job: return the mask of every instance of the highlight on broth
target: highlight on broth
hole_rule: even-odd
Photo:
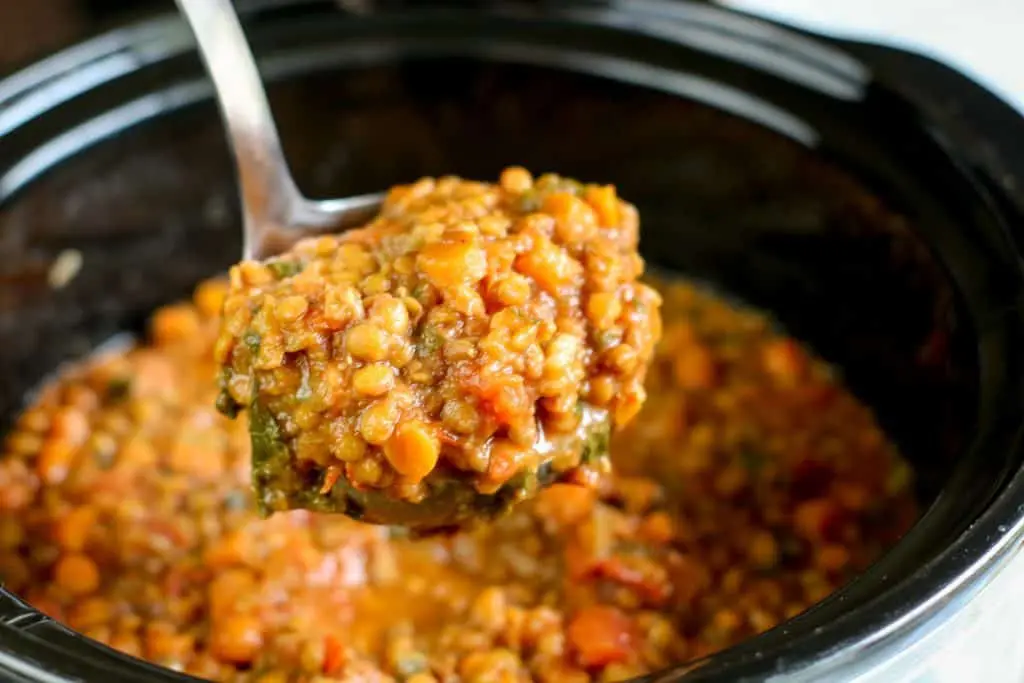
[[[766,317],[679,281],[659,283],[665,326],[646,384],[649,399],[633,423],[612,441],[613,474],[596,489],[557,484],[493,524],[447,537],[413,540],[395,530],[301,510],[260,518],[250,491],[248,425],[217,413],[214,346],[226,284],[214,280],[199,285],[192,300],[156,311],[146,345],[86,360],[44,388],[7,437],[0,460],[0,574],[6,586],[74,629],[131,655],[213,680],[268,683],[384,681],[475,683],[533,681],[566,683],[621,680],[706,655],[770,628],[820,600],[862,570],[909,528],[916,514],[908,467],[865,408],[803,346],[773,329]]]

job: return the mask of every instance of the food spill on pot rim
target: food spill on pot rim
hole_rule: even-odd
[[[346,681],[464,682],[620,680],[706,655],[770,628],[829,594],[895,543],[917,516],[909,468],[874,420],[824,363],[770,325],[768,318],[680,280],[651,282],[663,297],[664,332],[646,380],[647,401],[636,419],[611,441],[613,473],[596,489],[556,484],[491,525],[445,537],[416,540],[399,531],[299,509],[260,519],[249,486],[250,445],[245,416],[233,421],[216,412],[215,347],[226,283],[215,279],[198,285],[192,299],[154,312],[146,342],[70,366],[41,390],[6,439],[0,464],[0,574],[6,586],[46,613],[100,642],[164,666],[214,680],[264,683]]]

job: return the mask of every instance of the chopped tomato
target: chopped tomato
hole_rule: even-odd
[[[641,599],[650,604],[657,605],[664,604],[672,591],[667,581],[667,577],[660,577],[649,571],[645,571],[640,567],[633,565],[620,556],[614,556],[600,562],[594,566],[594,574],[599,578],[607,579],[632,589]],[[651,563],[652,570],[660,566]]]
[[[320,490],[320,494],[329,494],[341,476],[342,470],[340,467],[330,466],[327,470],[323,483]]]
[[[550,519],[560,526],[571,526],[579,523],[588,517],[594,508],[595,498],[595,492],[591,489],[579,485],[555,483],[538,495],[537,512],[543,519]]]
[[[334,634],[329,634],[325,637],[324,644],[324,650],[323,671],[325,675],[330,676],[338,675],[343,667],[345,658],[343,644],[340,638]]]

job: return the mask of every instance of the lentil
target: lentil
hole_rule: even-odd
[[[162,317],[147,346],[85,361],[43,388],[6,440],[0,456],[0,573],[6,585],[40,609],[114,648],[205,678],[236,683],[539,681],[553,683],[620,680],[712,653],[795,616],[871,563],[911,525],[915,512],[909,468],[880,431],[869,411],[840,386],[828,367],[770,326],[764,317],[732,306],[686,283],[663,284],[665,331],[646,381],[649,396],[640,415],[610,443],[615,472],[592,489],[559,482],[489,526],[421,540],[335,515],[296,510],[261,519],[249,488],[250,443],[245,416],[233,421],[211,409],[217,393],[215,355],[225,283],[208,281],[197,289],[194,302]],[[329,448],[382,476],[377,460],[360,457],[369,446],[344,422]],[[675,368],[698,347],[710,354],[715,370],[713,383],[682,381]],[[62,478],[43,478],[39,461],[73,444]],[[458,400],[443,410],[444,428],[473,426]],[[189,451],[218,462],[216,475],[185,463]],[[117,395],[106,392],[112,377],[126,380]]]

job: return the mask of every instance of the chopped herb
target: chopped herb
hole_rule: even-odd
[[[585,464],[593,464],[607,457],[609,452],[610,434],[610,426],[607,424],[595,424],[590,427],[590,432],[584,443],[580,461]]]
[[[426,304],[429,303],[428,296],[430,292],[429,285],[427,282],[420,282],[412,289],[411,296],[422,304]]]
[[[225,510],[236,511],[240,511],[246,509],[249,503],[247,492],[240,490],[235,490],[228,493],[225,497],[223,502]]]
[[[235,419],[242,408],[230,395],[226,390],[222,390],[217,397],[215,405],[218,411],[231,419]]]
[[[422,338],[418,348],[425,354],[432,354],[438,352],[442,347],[444,343],[444,338],[436,327],[431,326],[427,326],[423,329]]]
[[[269,262],[265,265],[271,271],[278,280],[293,276],[299,273],[303,270],[303,266],[299,261],[278,259]]]
[[[289,495],[298,489],[300,485],[294,481],[295,475],[288,450],[276,421],[271,413],[261,406],[258,402],[254,402],[249,411],[250,415],[249,430],[252,447],[251,468],[253,487],[257,495],[257,501],[261,514],[267,515],[278,507],[277,494],[285,492]]]
[[[522,212],[531,212],[539,210],[541,204],[539,194],[534,190],[528,190],[520,196],[519,201],[518,210]]]
[[[396,673],[400,679],[405,680],[417,674],[427,671],[428,667],[428,661],[424,654],[419,652],[411,652],[413,653],[404,654],[398,658],[395,664]]]
[[[243,337],[243,341],[251,353],[255,354],[259,352],[261,340],[260,335],[254,331],[247,331]]]

